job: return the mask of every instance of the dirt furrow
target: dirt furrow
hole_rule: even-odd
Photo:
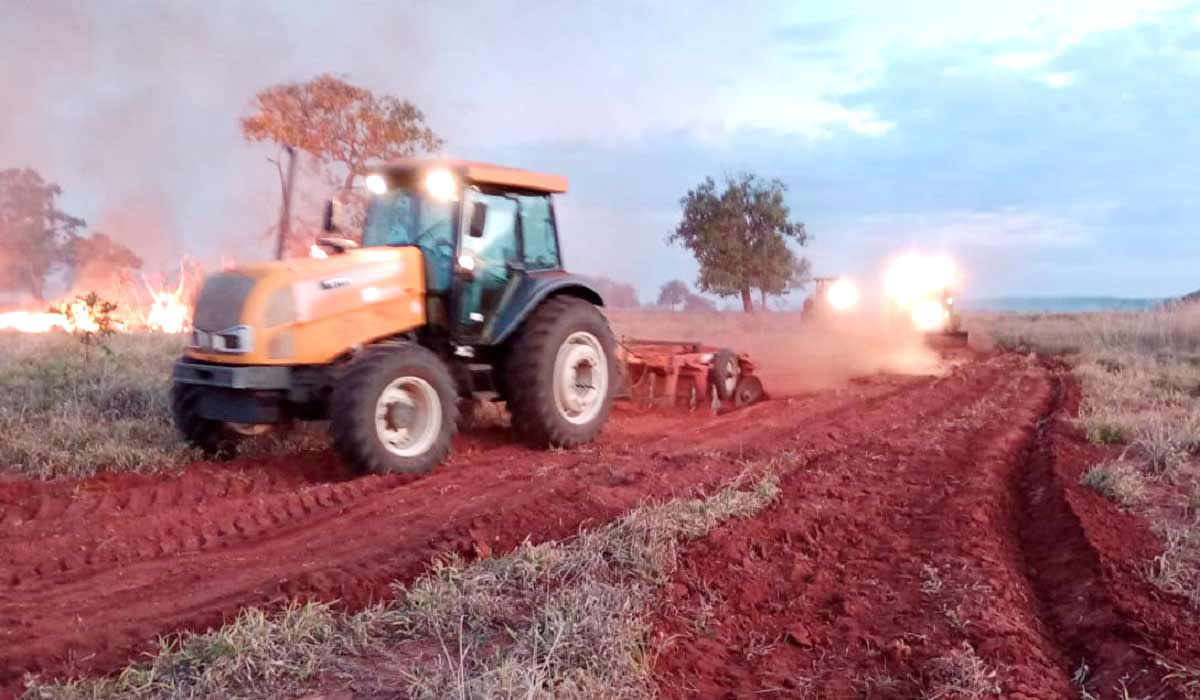
[[[787,478],[781,502],[756,519],[727,526],[693,548],[668,592],[657,628],[663,647],[657,664],[666,697],[728,697],[767,691],[802,697],[913,697],[936,691],[955,667],[977,662],[980,668],[1004,667],[1005,697],[1061,697],[1067,687],[1053,646],[1041,641],[1026,581],[1015,563],[1021,548],[1012,540],[1005,500],[1009,479],[1049,400],[1051,386],[1044,372],[1016,358],[1004,357],[977,364],[941,385],[956,384],[957,406],[937,420],[896,424],[850,451],[831,454]],[[1008,662],[1016,656],[1024,663],[1014,677]],[[983,676],[979,692],[990,691]]]
[[[960,381],[959,404],[933,420],[897,421],[844,451],[823,451],[784,481],[782,499],[758,517],[724,526],[686,550],[681,567],[665,592],[655,627],[660,693],[666,697],[738,697],[763,694],[808,698],[1000,697],[1054,700],[1082,697],[1185,698],[1194,675],[1168,674],[1200,659],[1199,614],[1182,599],[1154,589],[1144,578],[1144,567],[1160,550],[1146,526],[1077,484],[1080,472],[1104,456],[1085,444],[1070,420],[1078,405],[1079,385],[1060,367],[1012,355],[977,362],[939,383],[941,391]],[[909,398],[930,401],[932,396],[914,392]]]
[[[569,536],[582,525],[605,522],[643,500],[701,492],[734,477],[748,460],[769,458],[796,442],[809,426],[828,435],[849,415],[887,416],[889,400],[929,385],[933,379],[894,377],[828,394],[764,404],[736,414],[619,417],[599,445],[566,453],[532,452],[511,444],[468,446],[449,464],[418,481],[398,483],[301,483],[294,490],[273,489],[266,495],[214,486],[196,501],[173,496],[161,514],[148,505],[153,501],[114,495],[108,505],[76,509],[91,516],[44,527],[23,553],[6,543],[0,572],[0,644],[0,682],[12,689],[26,670],[58,675],[111,670],[143,650],[158,634],[219,624],[246,605],[277,605],[290,598],[339,599],[352,608],[385,593],[391,581],[412,579],[439,552],[505,551],[527,537],[536,540]],[[32,548],[38,548],[47,566],[34,565]],[[20,527],[9,522],[5,533],[18,532]],[[325,456],[296,455],[297,462]]]

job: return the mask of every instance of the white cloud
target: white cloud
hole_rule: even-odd
[[[1035,80],[1053,88],[1057,89],[1069,86],[1075,82],[1075,77],[1073,73],[1067,72],[1060,72],[1042,75]]]
[[[957,211],[916,214],[907,213],[870,215],[859,220],[859,228],[872,238],[940,246],[952,249],[1003,248],[1075,248],[1086,244],[1090,240],[1086,228],[1076,220],[1062,215],[1043,213],[1017,208],[1004,208],[992,211]]]
[[[879,136],[891,131],[894,125],[881,118],[874,110],[867,108],[849,108],[835,101],[824,99],[805,99],[799,96],[773,95],[755,95],[727,101],[722,125],[725,132],[730,133],[746,128],[767,130],[800,136],[812,140],[828,139],[843,129],[865,136]]]
[[[1029,51],[1027,52],[1017,52],[1001,54],[993,59],[993,63],[998,66],[1022,72],[1041,67],[1053,60],[1058,54],[1054,51]]]

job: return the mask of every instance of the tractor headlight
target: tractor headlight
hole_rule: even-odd
[[[365,178],[365,185],[369,192],[376,195],[381,195],[387,192],[388,187],[385,179],[381,174],[374,173],[369,175]]]
[[[912,321],[917,330],[927,332],[941,330],[946,322],[947,310],[938,301],[926,300],[916,303],[912,308],[911,315]]]
[[[826,292],[826,298],[831,307],[838,311],[842,311],[852,309],[858,304],[859,298],[859,292],[857,286],[848,279],[842,278],[833,282]]]
[[[253,351],[253,336],[251,328],[247,326],[235,326],[218,332],[209,332],[201,330],[194,330],[192,334],[191,347],[204,351],[237,354],[245,354]]]
[[[429,194],[436,199],[444,201],[456,201],[458,197],[458,184],[456,178],[447,170],[439,168],[428,172],[425,177],[425,187]]]

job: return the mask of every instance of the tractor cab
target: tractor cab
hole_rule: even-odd
[[[566,192],[566,178],[487,164],[457,161],[403,160],[372,167],[364,181],[369,194],[362,234],[362,248],[416,246],[424,259],[428,317],[430,323],[447,331],[460,346],[491,346],[503,340],[518,309],[507,308],[524,302],[533,287],[527,277],[543,279],[564,276],[551,195]],[[334,235],[343,229],[337,217],[338,205],[327,206],[326,231]],[[347,243],[344,239],[326,238],[318,243],[336,250]]]

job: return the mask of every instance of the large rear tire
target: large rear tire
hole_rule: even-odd
[[[572,447],[594,440],[609,416],[619,375],[613,335],[606,319],[596,306],[577,297],[559,296],[544,301],[523,323],[507,352],[505,386],[514,429],[530,444],[540,447]]]
[[[188,444],[201,450],[206,457],[222,459],[231,457],[236,453],[239,437],[227,428],[223,422],[202,417],[198,409],[205,387],[196,385],[175,383],[172,388],[171,397],[172,413],[174,424],[181,435]]]
[[[428,472],[446,456],[457,427],[457,396],[451,376],[441,359],[424,347],[407,343],[382,345],[367,349],[354,361],[332,393],[330,428],[335,449],[352,467],[361,472],[418,474]]]

